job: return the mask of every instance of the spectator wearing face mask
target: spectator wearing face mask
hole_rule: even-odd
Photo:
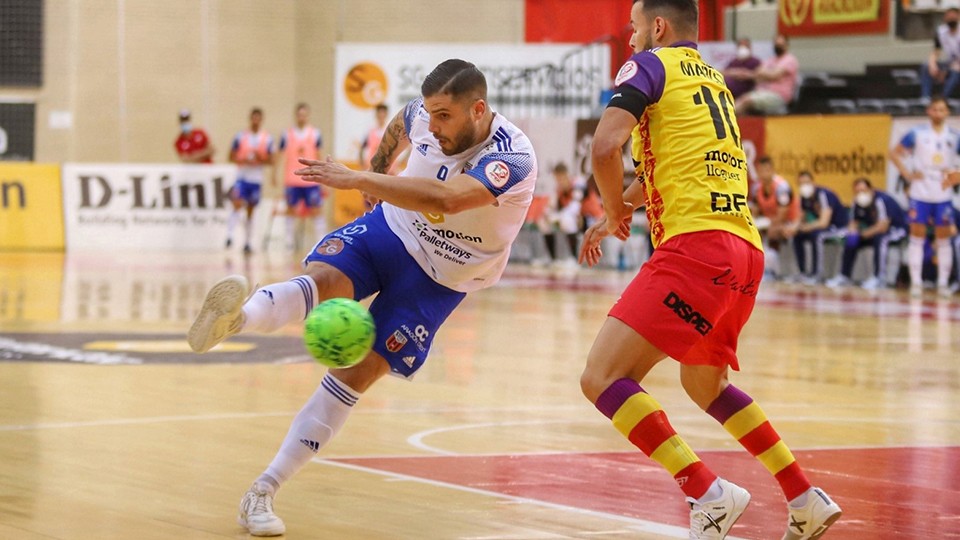
[[[184,163],[212,163],[212,157],[214,149],[205,131],[193,125],[191,121],[191,114],[189,110],[183,109],[179,114],[180,133],[175,143],[175,148],[180,159]]]
[[[777,35],[774,40],[774,48],[775,56],[762,61],[759,67],[752,72],[752,77],[756,82],[756,88],[752,91],[739,97],[736,101],[736,115],[759,114],[763,115],[786,114],[796,92],[798,81],[799,63],[796,57],[788,51],[789,45],[787,37],[783,35]]]
[[[880,190],[873,189],[871,182],[866,178],[859,178],[854,181],[854,205],[851,212],[851,219],[845,237],[841,274],[827,281],[826,286],[833,288],[847,286],[853,283],[851,277],[858,252],[865,247],[872,247],[874,251],[874,275],[864,281],[861,285],[864,289],[872,290],[884,287],[886,283],[886,264],[890,244],[906,237],[906,214],[892,196]]]
[[[746,38],[741,38],[737,43],[736,57],[728,64],[723,73],[727,86],[734,98],[738,98],[754,90],[756,83],[754,74],[761,64],[761,60],[754,56],[752,52],[750,39]]]
[[[934,40],[934,46],[926,62],[920,66],[921,96],[930,99],[934,83],[943,84],[943,88],[941,94],[945,97],[950,97],[960,81],[960,29],[958,25],[960,21],[960,8],[950,8],[945,11],[943,23],[938,26]]]

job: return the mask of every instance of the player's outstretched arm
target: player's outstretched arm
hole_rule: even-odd
[[[325,161],[306,160],[301,158],[300,163],[306,166],[294,172],[305,180],[318,183],[336,189],[356,189],[399,207],[420,212],[455,214],[470,209],[495,204],[497,199],[483,184],[474,177],[464,174],[457,175],[443,182],[439,182],[432,178],[404,177],[402,182],[398,182],[393,176],[367,171],[356,171],[329,159]]]

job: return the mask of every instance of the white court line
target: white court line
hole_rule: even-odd
[[[442,488],[450,489],[510,501],[516,503],[533,505],[560,511],[615,521],[628,524],[631,530],[661,535],[671,538],[688,538],[689,529],[605,512],[598,511],[496,492],[403,474],[351,464],[343,463],[315,457],[312,461],[316,463],[388,477],[392,479],[415,482]],[[731,540],[746,540],[735,536],[726,536]]]

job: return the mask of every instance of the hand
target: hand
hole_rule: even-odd
[[[916,170],[911,170],[908,174],[904,176],[908,181],[917,181],[924,180],[925,176],[922,171]]]
[[[942,183],[942,188],[947,189],[960,184],[960,170],[953,170],[951,171],[945,171]]]
[[[598,264],[602,257],[602,252],[600,245],[602,239],[608,236],[607,225],[607,219],[605,215],[588,228],[584,233],[577,262],[581,264],[585,263],[589,266],[592,267]]]
[[[311,160],[299,157],[298,161],[307,167],[296,170],[294,174],[301,176],[304,180],[324,185],[336,189],[356,189],[360,174],[333,160],[328,156],[326,161]]]
[[[613,235],[624,242],[630,235],[630,228],[632,221],[634,209],[633,205],[629,203],[621,201],[619,205],[612,204],[605,207],[606,225],[606,232]]]

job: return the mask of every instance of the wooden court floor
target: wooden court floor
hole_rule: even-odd
[[[167,254],[145,253],[0,254],[0,539],[214,539],[247,537],[234,521],[240,496],[273,456],[294,414],[316,387],[324,371],[307,359],[295,325],[276,335],[237,338],[205,356],[190,354],[182,337],[209,284],[228,273],[246,273],[254,282],[267,283],[295,276],[299,263],[284,255]],[[630,446],[579,394],[578,377],[588,350],[606,312],[632,274],[603,271],[556,271],[512,266],[500,286],[470,296],[438,335],[432,356],[413,382],[387,378],[364,395],[340,436],[280,492],[275,509],[287,523],[287,538],[492,540],[686,538],[687,509],[668,475]],[[960,298],[909,300],[904,292],[833,291],[796,285],[763,284],[756,311],[741,340],[741,371],[732,380],[759,402],[814,482],[829,491],[846,512],[825,539],[960,539]],[[730,538],[767,540],[781,537],[787,514],[775,483],[713,420],[694,407],[678,388],[676,363],[665,361],[644,384],[664,406],[674,426],[717,472],[751,490],[754,500]]]

